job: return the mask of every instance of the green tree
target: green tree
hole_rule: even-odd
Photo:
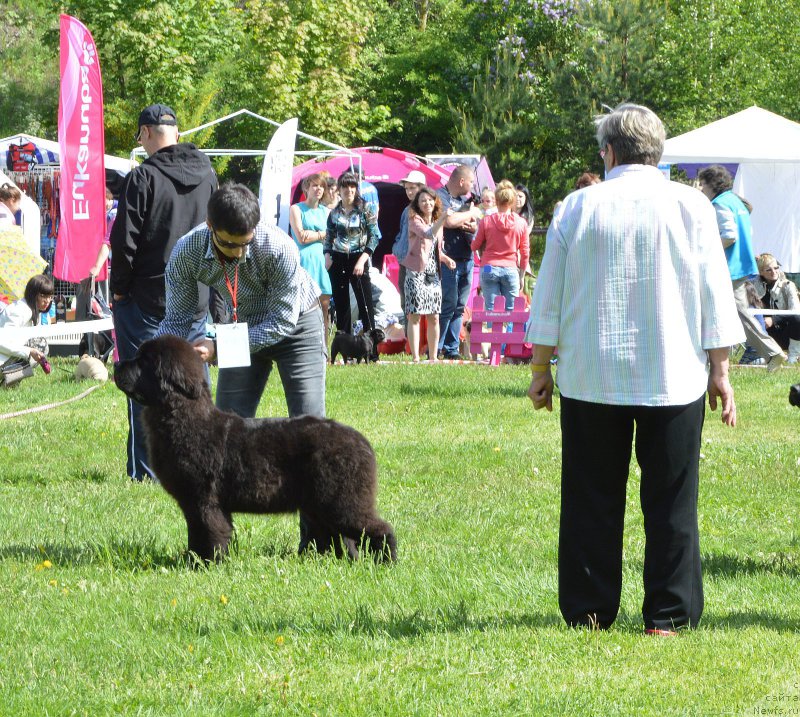
[[[109,151],[126,153],[130,150],[138,112],[147,104],[162,102],[175,108],[183,127],[190,126],[197,117],[196,108],[209,106],[209,97],[218,91],[217,71],[222,58],[227,55],[234,38],[239,35],[238,15],[233,0],[175,0],[156,2],[149,0],[67,0],[64,11],[78,18],[91,32],[98,48],[104,82],[106,145]],[[57,36],[51,41],[57,45]]]
[[[0,61],[4,70],[0,74],[0,136],[7,136],[21,131],[55,140],[57,135],[57,115],[59,76],[58,53],[45,45],[43,38],[47,30],[53,27],[57,20],[40,2],[10,1],[4,4],[2,25],[0,29]]]
[[[327,0],[249,0],[241,6],[243,36],[248,39],[238,44],[225,68],[220,99],[227,107],[244,107],[279,121],[298,116],[302,131],[345,145],[365,142],[375,133],[386,131],[393,124],[388,107],[378,104],[369,104],[363,96],[363,88],[370,69],[364,61],[363,47],[368,43],[372,29],[372,9],[369,0],[352,0],[348,4],[332,3]],[[262,136],[252,137],[251,146],[262,147],[265,143]]]

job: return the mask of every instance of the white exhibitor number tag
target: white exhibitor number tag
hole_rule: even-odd
[[[219,368],[245,367],[251,365],[248,326],[246,322],[239,323],[216,325],[217,341],[217,362]]]

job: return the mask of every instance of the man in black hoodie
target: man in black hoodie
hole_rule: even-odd
[[[154,336],[166,311],[165,266],[178,239],[195,227],[205,222],[208,202],[217,185],[217,178],[207,157],[192,144],[178,142],[178,126],[175,112],[163,104],[147,106],[140,114],[135,139],[145,148],[148,158],[128,175],[120,196],[117,217],[110,236],[112,256],[110,286],[113,297],[113,313],[119,359],[132,359],[142,342]],[[128,415],[129,425],[127,471],[131,478],[138,481],[155,478],[147,464],[147,456],[140,414],[143,407],[129,399]],[[208,287],[198,286],[200,297],[189,340],[204,338],[208,303]]]

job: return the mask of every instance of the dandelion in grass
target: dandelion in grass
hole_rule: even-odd
[[[170,603],[172,607],[176,607],[177,603],[177,599],[173,598],[170,602]]]
[[[501,450],[502,449],[498,446],[497,446],[493,448],[495,452],[500,452]]]
[[[228,603],[228,598],[225,594],[221,594],[219,600],[222,605],[227,605]]]
[[[58,581],[54,579],[51,579],[48,584],[52,587],[57,587],[58,583]]]
[[[189,644],[187,648],[189,653],[193,653],[194,651],[194,646],[191,644]]]
[[[285,642],[285,638],[281,635],[279,635],[275,640],[275,645],[281,647],[279,646],[283,646]]]
[[[52,564],[50,560],[45,560],[35,566],[35,570],[38,571],[47,570],[52,568]]]

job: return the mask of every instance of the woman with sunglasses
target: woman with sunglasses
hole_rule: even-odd
[[[336,312],[337,329],[352,334],[349,289],[352,285],[364,331],[375,329],[372,295],[372,286],[369,275],[369,261],[380,240],[377,224],[377,213],[374,205],[364,201],[359,192],[359,181],[354,172],[346,171],[337,179],[340,201],[328,215],[326,235],[323,248],[326,259],[326,266],[331,280],[332,294]]]
[[[775,257],[767,252],[756,257],[759,275],[753,282],[754,291],[761,308],[796,311],[796,315],[765,316],[764,320],[767,332],[785,351],[788,347],[788,363],[797,363],[800,358],[800,311],[800,299],[796,285],[786,277]]]

